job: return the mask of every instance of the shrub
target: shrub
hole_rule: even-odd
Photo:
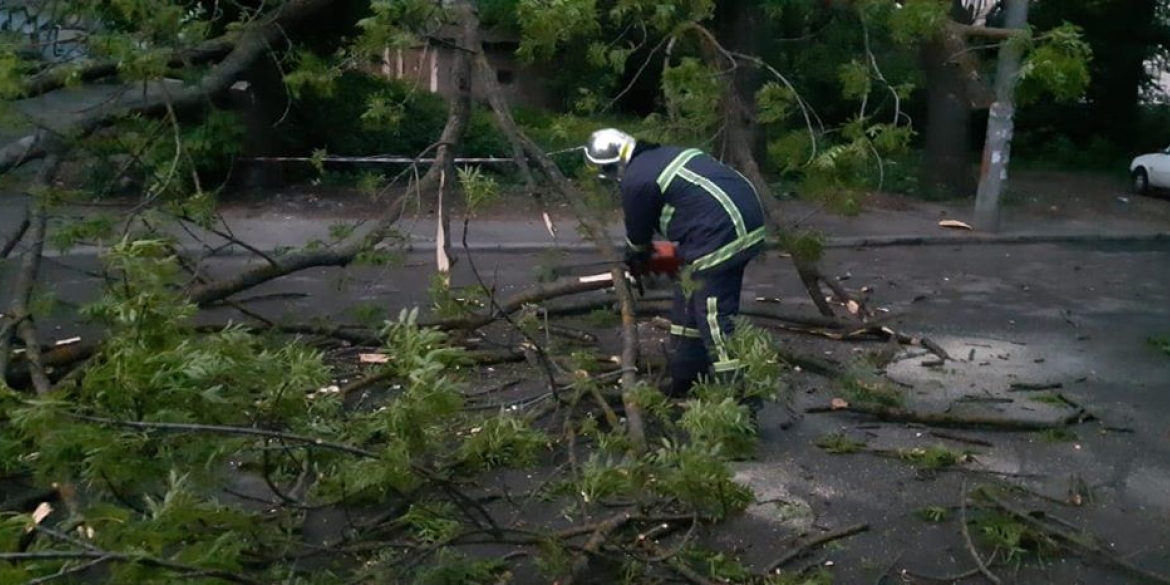
[[[313,88],[306,88],[296,103],[297,114],[300,119],[300,135],[291,140],[301,152],[321,148],[334,155],[363,156],[380,154],[417,155],[438,140],[447,120],[447,104],[444,98],[400,81],[387,79],[359,71],[347,71],[337,78],[328,92]],[[469,156],[503,155],[511,151],[507,140],[495,127],[491,114],[479,107],[473,110],[460,152]],[[289,134],[296,131],[288,128],[288,124],[284,131]]]

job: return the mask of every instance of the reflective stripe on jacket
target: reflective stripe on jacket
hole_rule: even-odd
[[[697,270],[707,270],[765,240],[764,214],[759,197],[751,183],[741,174],[699,150],[662,146],[640,153],[631,160],[624,173],[621,186],[628,244],[636,248],[648,246],[655,232],[679,244],[679,254]]]

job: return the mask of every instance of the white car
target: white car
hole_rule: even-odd
[[[1130,162],[1131,185],[1133,192],[1140,194],[1156,189],[1170,189],[1170,146],[1160,152],[1140,155]]]

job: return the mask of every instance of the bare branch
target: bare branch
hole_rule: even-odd
[[[132,421],[127,421],[70,413],[62,413],[66,416],[80,420],[101,424],[149,430],[159,430],[183,432],[204,432],[233,435],[253,436],[288,441],[340,452],[361,457],[375,459],[379,457],[377,453],[348,445],[326,441],[319,438],[257,428],[216,425]]]
[[[966,548],[975,562],[980,573],[995,585],[1000,585],[1001,581],[987,566],[982,557],[976,548],[970,534],[970,531],[967,525],[967,490],[965,481],[961,485],[960,506],[960,513],[959,524]]]
[[[135,563],[178,571],[186,577],[213,577],[245,585],[262,585],[262,583],[239,574],[217,569],[209,569],[143,555],[133,555],[100,550],[70,551],[51,550],[47,551],[21,552],[10,553],[6,552],[0,553],[0,560],[13,562],[55,560],[99,560],[103,562],[114,561],[129,563]]]
[[[7,259],[11,252],[24,236],[30,226],[30,219],[26,216],[20,223],[15,231],[7,237],[8,239],[0,249],[0,261]]]
[[[24,252],[22,263],[14,284],[14,290],[7,313],[0,320],[0,330],[7,331],[0,339],[0,380],[6,379],[11,358],[12,333],[14,329],[31,335],[24,336],[27,344],[31,336],[33,341],[26,349],[33,367],[31,371],[37,384],[38,391],[47,390],[43,369],[40,365],[39,346],[35,344],[35,333],[25,327],[29,325],[28,307],[38,276],[47,228],[47,212],[42,201],[34,201],[30,218],[31,230],[29,248]],[[55,155],[45,160],[35,181],[38,185],[46,187],[51,185],[61,159]]]

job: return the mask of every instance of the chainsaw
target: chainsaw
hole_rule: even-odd
[[[652,244],[653,248],[651,256],[643,271],[637,274],[627,273],[627,278],[631,278],[641,289],[643,279],[649,280],[652,288],[657,288],[654,284],[658,281],[675,278],[682,266],[682,259],[678,254],[676,245],[670,242],[657,241]],[[599,261],[556,266],[552,268],[552,276],[559,278],[569,276],[580,276],[582,281],[601,281],[613,278],[610,272],[595,274],[589,274],[599,268],[608,268],[615,265],[612,261]]]

